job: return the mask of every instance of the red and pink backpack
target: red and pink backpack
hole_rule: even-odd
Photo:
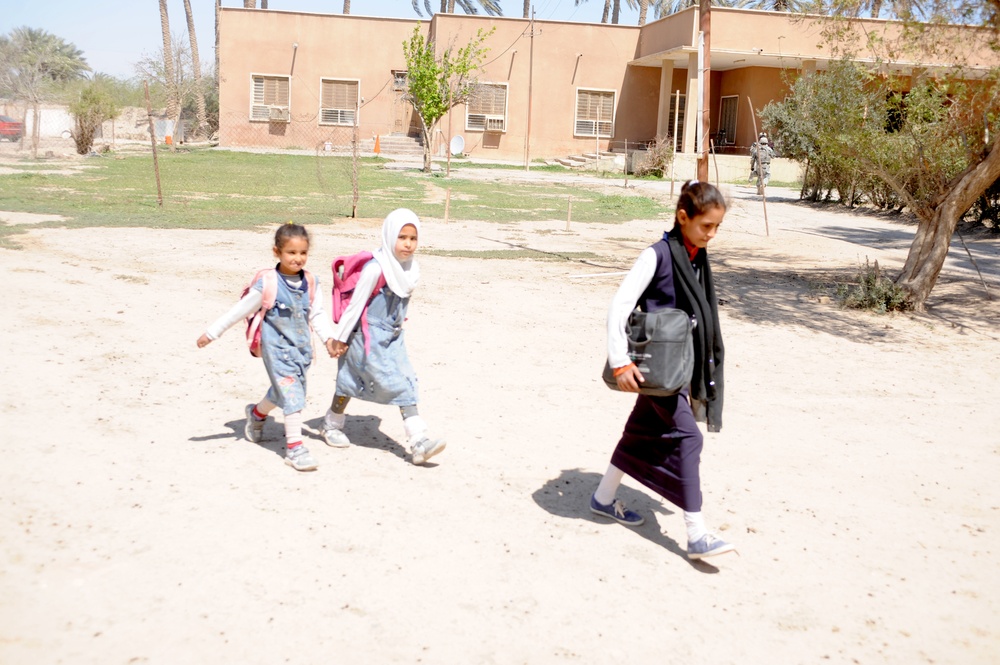
[[[352,255],[337,257],[332,264],[333,278],[332,315],[334,323],[339,323],[342,316],[350,303],[363,268],[373,257],[372,252],[363,251]],[[370,339],[366,314],[368,305],[374,295],[380,291],[386,284],[385,276],[380,272],[378,280],[374,289],[368,297],[360,319],[366,354],[370,351]]]
[[[274,306],[277,292],[277,272],[275,268],[258,270],[242,292],[241,298],[246,296],[258,279],[262,279],[262,304],[260,309],[246,319],[247,324],[246,337],[251,355],[255,357],[261,357],[261,326],[266,312]],[[310,304],[311,306],[315,298],[316,284],[315,277],[308,271],[304,271],[307,283]]]

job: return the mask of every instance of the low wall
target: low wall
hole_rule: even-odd
[[[714,182],[747,182],[750,170],[750,157],[741,155],[710,155],[709,164],[709,181]],[[771,164],[771,182],[802,182],[804,170],[802,164],[795,160],[783,158],[773,158]],[[697,155],[692,153],[676,153],[674,159],[673,178],[680,181],[695,178],[697,174]],[[625,154],[617,154],[612,156],[603,158],[589,167],[590,170],[623,172],[625,164]],[[631,165],[634,166],[645,154],[641,151],[629,152]],[[665,177],[670,177],[669,172]]]

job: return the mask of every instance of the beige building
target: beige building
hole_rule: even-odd
[[[477,96],[442,119],[434,135],[434,152],[440,155],[453,140],[470,156],[514,161],[620,149],[673,135],[681,153],[697,152],[699,15],[694,7],[641,27],[440,14],[428,21],[222,7],[220,18],[220,143],[224,146],[262,146],[321,150],[350,144],[355,131],[370,150],[374,137],[419,136],[419,121],[404,98],[407,74],[402,44],[418,29],[433,34],[437,44],[464,45],[480,29],[493,29]],[[800,72],[825,68],[833,57],[823,46],[821,21],[775,12],[713,8],[711,14],[709,137],[719,151],[745,155],[761,125],[755,114],[771,100],[784,98],[788,84]],[[858,22],[855,29],[892,36],[900,26],[882,19]],[[904,75],[950,64],[901,59],[894,66]],[[972,64],[981,72],[997,64],[998,56],[985,51],[974,56]],[[943,28],[954,31],[956,40],[964,28]]]

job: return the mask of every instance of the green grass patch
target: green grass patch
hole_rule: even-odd
[[[510,260],[569,261],[592,260],[604,258],[591,252],[559,252],[559,253],[528,249],[480,250],[432,250],[421,250],[420,254],[456,258],[470,258],[492,260]]]
[[[270,226],[290,219],[307,225],[332,223],[351,215],[353,166],[349,157],[243,153],[223,150],[196,149],[158,154],[164,204],[159,206],[152,154],[86,161],[90,168],[68,175],[28,172],[0,175],[0,210],[57,214],[70,220],[40,224],[61,227],[126,227],[220,229]],[[364,158],[360,162],[358,217],[381,218],[397,207],[410,207],[422,216],[444,218],[444,199],[440,190],[446,187],[452,190],[450,218],[511,223],[534,220],[566,220],[568,197],[573,199],[572,218],[573,222],[621,222],[639,218],[667,218],[671,210],[643,196],[604,196],[576,185],[488,182],[385,169],[383,158]],[[0,227],[0,246],[11,246],[17,227]]]

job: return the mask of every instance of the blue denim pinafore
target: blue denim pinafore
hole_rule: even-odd
[[[303,277],[301,288],[293,288],[287,284],[285,277],[279,271],[275,306],[266,312],[261,330],[262,358],[271,383],[266,398],[283,409],[284,415],[304,410],[306,397],[306,375],[313,358],[309,320],[310,305],[307,280]],[[258,280],[252,287],[262,292],[262,280]],[[320,292],[318,278],[315,289]]]
[[[336,394],[389,405],[408,406],[418,404],[416,376],[408,357],[404,342],[403,323],[405,319],[409,298],[399,298],[387,285],[379,291],[368,305],[367,314],[370,338],[370,352],[366,357],[364,339],[360,330],[356,329],[350,338],[348,351],[339,358]]]

